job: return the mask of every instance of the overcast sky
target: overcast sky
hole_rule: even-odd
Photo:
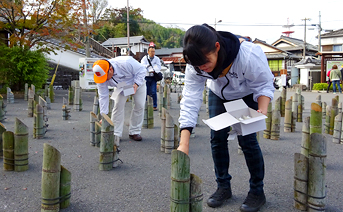
[[[318,28],[308,25],[315,24],[319,24],[319,11],[321,15],[321,25],[323,30],[337,30],[343,28],[343,0],[289,0],[285,1],[271,0],[265,0],[255,1],[249,0],[237,1],[211,0],[207,1],[191,0],[129,0],[130,7],[142,9],[144,17],[153,21],[166,27],[171,26],[181,28],[185,30],[194,25],[206,23],[214,27],[215,21],[223,20],[216,24],[216,29],[222,31],[229,31],[235,34],[250,36],[253,40],[256,38],[265,41],[270,44],[277,40],[281,36],[283,31],[295,31],[290,37],[296,38],[304,40],[305,19],[312,19],[306,21],[307,28],[306,33],[306,41],[317,46],[319,40],[315,37],[318,35]],[[109,0],[109,5],[115,8],[122,8],[127,6],[127,0],[119,0],[113,1]],[[295,26],[289,29],[282,26],[293,23]]]

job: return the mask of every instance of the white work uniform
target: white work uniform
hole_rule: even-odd
[[[108,87],[114,87],[115,90],[118,84],[119,83],[124,82],[128,85],[134,85],[135,83],[139,86],[136,92],[133,96],[134,101],[134,105],[133,109],[131,113],[129,129],[129,134],[132,135],[136,134],[140,134],[143,122],[146,97],[146,85],[144,77],[146,72],[146,68],[140,64],[140,63],[130,56],[120,56],[115,58],[107,60],[112,64],[114,71],[113,77],[105,82],[103,83],[97,84],[99,96],[100,113],[108,114],[109,102],[109,91]],[[122,134],[124,122],[125,106],[128,96],[124,96],[122,91],[115,99],[111,119],[114,125],[114,135],[122,138]]]

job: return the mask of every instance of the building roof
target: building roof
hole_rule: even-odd
[[[338,36],[341,37],[343,36],[343,29],[338,29],[340,30],[336,30],[328,33],[321,34],[321,38],[336,37]]]
[[[127,37],[122,37],[118,38],[110,38],[101,44],[104,46],[121,45],[127,45]],[[144,36],[142,35],[140,36],[133,36],[129,38],[130,40],[130,44],[135,44],[140,43],[149,44],[150,42],[146,40]]]
[[[183,57],[182,58],[180,57],[162,57],[161,59],[165,62],[169,62],[178,63],[182,62],[180,63],[185,63],[185,61]]]
[[[321,61],[316,58],[310,56],[306,56],[305,59],[303,59],[297,63],[293,64],[296,65],[303,65],[311,63],[311,64],[320,65],[321,63]]]
[[[155,54],[156,56],[161,55],[171,55],[175,53],[181,53],[183,52],[183,48],[182,47],[180,48],[165,48],[157,49],[155,50]]]
[[[286,43],[290,46],[286,47],[277,47],[286,51],[291,51],[303,49],[304,43],[304,41],[300,39],[293,38],[281,35],[281,36],[278,40],[271,44],[274,46],[278,46],[277,45],[282,43]],[[317,46],[315,46],[309,43],[306,43],[307,49],[312,51],[316,51],[318,50]]]

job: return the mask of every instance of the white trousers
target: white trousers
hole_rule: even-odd
[[[139,86],[136,92],[133,96],[134,101],[134,105],[131,114],[129,128],[129,135],[140,134],[141,134],[141,130],[143,122],[144,116],[144,111],[146,99],[146,84],[145,82],[140,86]],[[128,96],[124,96],[121,92],[117,97],[114,102],[114,106],[112,112],[111,119],[114,125],[114,135],[120,137],[122,137],[123,128],[124,124],[125,106]]]

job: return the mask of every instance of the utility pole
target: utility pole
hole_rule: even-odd
[[[83,4],[84,22],[85,31],[84,34],[85,32],[86,44],[86,57],[89,58],[90,56],[90,50],[89,35],[88,26],[87,21],[88,23],[87,17],[86,4],[86,0],[83,0]]]
[[[129,0],[127,0],[127,40],[128,44],[127,51],[127,55],[130,55],[130,39],[129,24]]]
[[[321,52],[321,29],[322,31],[321,24],[321,14],[319,10],[319,17],[318,32],[318,52]],[[322,56],[318,55],[318,59],[320,60],[321,59],[320,57]]]
[[[302,21],[305,21],[304,34],[304,46],[303,55],[303,59],[305,59],[306,53],[306,23],[307,19],[309,21],[312,19],[308,18],[304,18],[306,19],[302,19]]]

